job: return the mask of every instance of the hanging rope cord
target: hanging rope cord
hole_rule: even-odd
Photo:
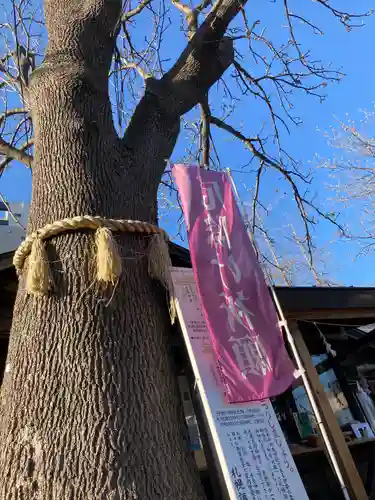
[[[82,230],[95,230],[96,258],[96,280],[106,285],[117,283],[122,271],[122,264],[118,246],[112,233],[133,233],[151,236],[148,247],[148,273],[151,278],[159,280],[168,292],[170,301],[170,312],[172,323],[175,317],[173,284],[171,277],[171,263],[168,244],[169,240],[168,234],[162,229],[150,223],[135,220],[115,219],[109,219],[102,217],[85,215],[56,221],[41,228],[29,235],[16,250],[13,261],[18,275],[22,275],[27,261],[26,289],[29,294],[36,295],[44,295],[52,290],[52,279],[46,250],[44,242],[60,234]]]

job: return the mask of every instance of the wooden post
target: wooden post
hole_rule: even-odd
[[[313,364],[310,353],[305,343],[296,320],[289,320],[288,325],[296,347],[302,360],[307,378],[311,386],[315,399],[316,404],[320,412],[322,421],[328,435],[331,446],[334,452],[347,489],[353,500],[369,500],[362,481],[354,462],[341,430],[325,393],[317,372]]]

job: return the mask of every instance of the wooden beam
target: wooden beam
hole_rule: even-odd
[[[287,319],[304,320],[334,320],[353,319],[357,318],[359,319],[358,323],[365,324],[372,323],[371,319],[375,321],[375,312],[374,308],[351,308],[349,307],[345,309],[321,309],[299,310],[284,310],[284,314]],[[359,321],[364,318],[368,318],[368,321]]]
[[[349,287],[276,287],[276,293],[282,307],[283,311],[300,313],[307,310],[315,312],[324,311],[325,313],[322,317],[327,318],[326,314],[332,311],[334,313],[339,310],[350,310],[354,313],[352,317],[358,317],[356,311],[362,309],[373,310],[373,306],[375,302],[375,288]]]
[[[313,392],[316,404],[319,410],[323,425],[326,431],[347,489],[353,500],[368,500],[368,496],[343,435],[319,378],[319,376],[313,364],[311,356],[305,343],[298,325],[296,321],[288,321],[288,325],[298,351],[304,366],[305,372]],[[328,452],[326,451],[329,460]]]
[[[346,352],[342,355],[339,356],[340,360],[346,360],[346,359],[356,355],[362,349],[368,347],[368,345],[375,342],[375,328],[370,331],[366,333],[365,333],[363,337],[358,339],[354,342],[350,344],[351,349]]]

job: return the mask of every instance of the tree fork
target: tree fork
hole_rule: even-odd
[[[52,294],[41,297],[28,296],[21,278],[15,306],[7,363],[0,399],[0,500],[156,500],[201,500],[204,496],[188,443],[169,344],[170,327],[165,293],[162,287],[150,280],[147,270],[147,239],[136,235],[122,235],[118,237],[124,272],[113,293],[108,295],[92,286],[93,236],[82,232],[54,237],[47,248],[54,281]],[[138,219],[153,223],[157,220],[156,195],[166,158],[170,157],[178,137],[180,116],[197,104],[233,61],[233,43],[223,37],[228,24],[242,6],[235,0],[220,1],[196,33],[175,65],[160,81],[148,79],[145,93],[138,105],[124,137],[119,139],[114,128],[108,90],[108,74],[120,23],[121,5],[120,0],[88,0],[84,2],[45,0],[45,13],[49,37],[46,57],[40,68],[32,73],[28,89],[34,132],[33,192],[28,231],[33,231],[55,220],[86,214],[114,218]]]

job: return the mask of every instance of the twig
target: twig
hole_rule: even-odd
[[[338,223],[330,214],[325,213],[305,197],[307,196],[301,194],[296,183],[292,176],[297,176],[302,180],[306,181],[302,175],[296,172],[286,169],[284,165],[276,161],[272,158],[265,154],[262,142],[260,138],[252,139],[247,137],[230,125],[215,117],[211,116],[210,120],[212,124],[228,132],[243,142],[249,149],[256,158],[260,161],[261,165],[267,165],[272,168],[281,173],[292,189],[293,195],[305,228],[305,234],[306,244],[310,255],[313,249],[309,226],[316,223],[314,220],[309,217],[305,207],[309,207],[321,217],[334,225],[339,229],[341,234],[346,236],[347,234],[343,226]],[[255,143],[259,143],[259,148],[255,148]]]
[[[126,63],[117,68],[111,71],[109,75],[110,76],[115,73],[126,70],[131,69],[132,69],[136,70],[141,77],[145,80],[151,77],[152,75],[144,70],[143,69],[140,65],[134,62],[124,62]]]
[[[342,24],[349,30],[354,27],[362,27],[364,24],[351,24],[352,19],[357,19],[361,18],[368,17],[373,14],[373,9],[363,13],[357,14],[341,11],[335,8],[330,4],[328,0],[316,0],[318,4],[319,4],[328,9],[335,17],[339,19]]]
[[[142,12],[144,8],[146,8],[150,3],[151,5],[152,0],[144,0],[138,4],[138,6],[133,9],[129,11],[124,13],[122,16],[122,20],[123,22],[127,22],[134,17]]]
[[[4,112],[0,117],[0,127],[1,127],[8,117],[18,114],[26,114],[29,112],[24,108],[14,108]]]

